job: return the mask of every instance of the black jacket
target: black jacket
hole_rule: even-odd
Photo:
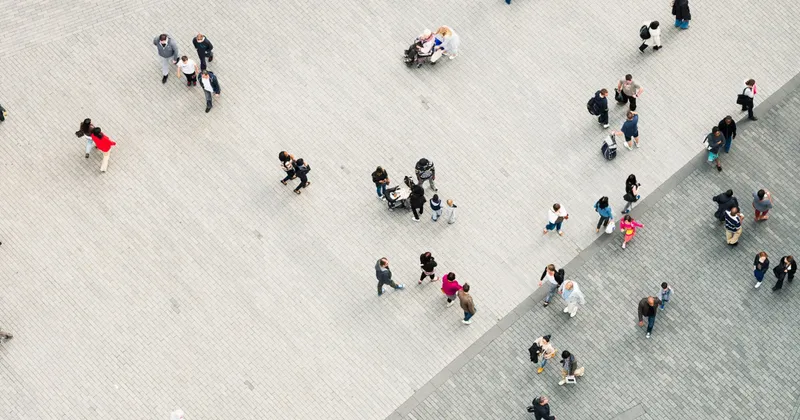
[[[209,71],[208,72],[209,78],[214,95],[215,94],[220,94],[221,90],[220,91],[220,86],[218,82],[218,80],[216,76],[213,72]],[[202,76],[201,76],[199,81],[202,86]]]
[[[192,42],[199,54],[201,53],[205,53],[209,52],[213,49],[213,45],[212,44],[206,36],[202,42],[198,42],[196,38],[197,37],[194,37]]]
[[[661,304],[661,300],[657,298],[654,298],[654,305],[650,306],[648,302],[648,298],[644,298],[639,302],[638,309],[638,318],[639,322],[643,322],[643,317],[650,317],[656,315],[658,306]]]
[[[775,275],[780,278],[783,274],[783,272],[786,268],[786,257],[782,257],[779,263],[773,270]],[[788,278],[790,281],[793,280],[794,275],[797,269],[796,261],[792,260],[788,267]]]
[[[689,7],[688,0],[674,0],[672,10],[672,14],[675,15],[676,19],[681,20],[691,20],[691,16]]]
[[[423,208],[426,201],[426,199],[424,195],[414,194],[412,193],[409,198],[410,203],[412,208],[420,209]]]
[[[595,97],[595,109],[598,113],[607,112],[608,110],[608,101],[606,97],[602,97],[599,90],[595,93],[594,99]]]
[[[540,405],[537,401],[534,405],[534,415],[536,420],[554,420],[556,416],[551,416],[549,409],[549,404]]]
[[[728,197],[724,192],[712,198],[714,202],[718,203],[718,208],[714,215],[718,220],[723,221],[724,219],[725,211],[729,210],[733,207],[738,207],[738,201],[735,196]]]
[[[754,264],[755,270],[761,271],[762,272],[766,272],[768,269],[770,264],[768,258],[765,258],[765,260],[762,264],[759,260],[760,257],[757,253],[754,260]]]
[[[718,127],[726,138],[728,137],[735,138],[736,136],[736,125],[735,121],[731,121],[731,124],[726,124],[724,119],[718,123]]]
[[[372,173],[372,181],[377,185],[375,186],[379,186],[384,183],[380,182],[388,179],[388,172],[384,170],[384,171],[380,172],[380,173],[376,171]]]
[[[433,272],[435,268],[438,264],[435,260],[433,256],[430,256],[426,258],[425,254],[421,254],[420,259],[420,265],[422,270],[426,272]]]

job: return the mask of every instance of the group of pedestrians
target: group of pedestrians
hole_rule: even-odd
[[[426,199],[424,185],[426,181],[431,190],[438,192],[435,182],[436,176],[436,171],[434,163],[426,158],[421,158],[415,165],[416,184],[409,177],[405,177],[403,184],[397,187],[387,189],[391,181],[387,171],[381,165],[370,175],[375,187],[378,200],[388,201],[390,209],[405,206],[406,201],[412,212],[412,220],[419,222],[427,203],[431,211],[431,220],[435,222],[443,217],[450,224],[455,223],[457,207],[452,199],[447,199],[444,203],[437,194],[433,195],[430,200]],[[395,204],[399,200],[402,204]]]
[[[529,349],[530,360],[537,365],[537,374],[542,374],[548,361],[556,357],[557,351],[551,342],[551,335],[545,335],[535,339],[532,345]],[[561,379],[557,384],[562,385],[576,382],[576,377],[580,377],[584,375],[585,371],[584,367],[579,367],[576,357],[569,351],[565,350],[561,352]]]
[[[713,216],[722,224],[724,224],[727,244],[731,246],[737,246],[743,230],[743,223],[745,218],[740,209],[738,199],[734,196],[733,191],[730,189],[711,198],[717,205],[717,209]],[[769,219],[769,212],[773,207],[773,203],[772,194],[767,190],[762,188],[757,191],[753,192],[752,206],[755,214],[754,221],[759,222]]]
[[[85,140],[85,158],[88,159],[91,153],[95,148],[101,151],[103,156],[100,168],[100,173],[106,173],[109,162],[111,147],[117,144],[113,141],[101,130],[103,129],[94,126],[90,118],[86,118],[80,125],[79,130],[75,132],[76,137],[81,138]]]
[[[170,64],[177,65],[177,77],[185,76],[189,87],[197,85],[199,74],[201,87],[204,93],[206,104],[205,112],[209,113],[213,105],[213,97],[219,97],[221,91],[219,82],[216,75],[212,72],[207,70],[207,62],[214,61],[213,44],[202,34],[198,34],[192,39],[192,43],[196,50],[199,58],[200,64],[199,69],[195,62],[187,56],[179,54],[179,48],[174,38],[167,34],[159,34],[153,41],[160,59],[162,71],[162,85],[167,82],[170,71]]]
[[[293,191],[296,194],[301,194],[301,189],[305,188],[311,184],[306,175],[311,171],[310,165],[302,158],[296,160],[294,156],[285,151],[281,151],[279,154],[279,159],[281,168],[285,173],[285,177],[280,181],[283,185],[287,185],[288,181],[292,180],[296,178],[300,178],[300,182]]]
[[[564,269],[556,269],[555,264],[549,264],[544,270],[540,278],[538,285],[540,288],[546,282],[548,288],[548,292],[545,297],[543,306],[548,307],[556,294],[561,296],[566,305],[562,312],[569,313],[571,317],[575,317],[580,306],[585,305],[585,297],[579,287],[577,282],[570,280],[565,280],[565,273]]]

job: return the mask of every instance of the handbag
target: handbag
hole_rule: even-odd
[[[615,224],[611,223],[610,223],[606,226],[605,230],[605,234],[610,234],[614,232],[615,228]]]
[[[737,96],[737,100],[736,103],[740,105],[749,105],[752,100],[753,99],[743,93],[748,89],[746,88],[745,88],[742,93]]]
[[[615,88],[615,95],[614,97],[617,102],[624,102],[625,100],[623,96],[621,91],[619,89]]]
[[[565,219],[565,218],[560,216],[556,219],[555,224],[557,224],[562,223]]]

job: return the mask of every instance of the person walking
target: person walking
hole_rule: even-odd
[[[742,105],[742,111],[748,111],[748,118],[753,121],[757,121],[759,119],[754,116],[754,98],[757,92],[756,83],[754,79],[751,79],[744,81],[744,86],[743,86],[741,94],[738,95],[737,100],[737,104]]]
[[[212,51],[213,47],[212,43],[202,34],[198,33],[196,37],[191,40],[198,54],[200,62],[200,70],[206,70],[207,66],[206,61],[206,57],[209,62],[213,61],[214,56]]]
[[[730,148],[732,143],[732,140],[736,138],[736,124],[733,120],[731,116],[728,115],[719,122],[718,127],[721,131],[725,139],[725,144],[724,149],[725,153],[729,153]]]
[[[562,359],[560,363],[562,367],[561,372],[562,378],[557,385],[564,385],[569,382],[574,383],[576,377],[584,376],[584,367],[578,367],[578,363],[576,357],[565,349],[561,354]]]
[[[638,113],[630,110],[627,114],[627,118],[619,131],[613,132],[616,135],[624,135],[625,139],[625,147],[629,150],[633,150],[632,143],[635,142],[637,148],[640,148],[638,126]]]
[[[585,305],[585,298],[576,281],[566,281],[559,287],[559,292],[562,296],[562,298],[567,304],[563,311],[565,313],[569,313],[571,317],[575,317],[579,307],[579,305]]]
[[[182,73],[187,79],[187,86],[193,86],[197,84],[197,76],[199,72],[197,65],[195,62],[184,55],[177,64],[178,68],[177,77],[180,78]]]
[[[423,214],[424,206],[426,199],[424,195],[424,189],[419,185],[414,185],[411,189],[411,193],[409,197],[409,202],[413,213],[412,220],[419,222],[420,218],[419,216]]]
[[[281,163],[281,169],[285,171],[286,176],[280,181],[283,185],[287,185],[287,181],[292,180],[296,178],[295,171],[295,160],[292,155],[285,151],[281,151],[279,154],[279,159]]]
[[[294,167],[295,175],[300,178],[300,182],[297,186],[293,191],[295,193],[299,195],[302,192],[300,190],[305,188],[312,183],[308,180],[307,175],[311,170],[310,166],[305,162],[303,158],[299,158],[294,163]]]
[[[628,214],[632,209],[634,205],[640,198],[640,194],[638,193],[638,189],[641,185],[637,180],[635,174],[630,174],[626,180],[625,187],[626,194],[622,197],[626,203],[625,207],[623,209],[622,214]]]
[[[430,207],[432,212],[432,219],[435,223],[442,214],[442,203],[439,198],[438,194],[434,194],[432,198],[429,202]]]
[[[635,236],[637,228],[644,228],[643,224],[642,224],[635,220],[629,215],[625,215],[623,219],[620,223],[620,229],[624,234],[622,248],[625,249],[627,245],[632,239]]]
[[[205,112],[208,113],[213,106],[212,95],[218,98],[221,92],[217,77],[211,72],[204,70],[201,77],[201,84],[203,88],[206,102],[206,107]]]
[[[384,257],[378,260],[375,266],[376,273],[376,277],[378,281],[377,286],[377,293],[380,298],[385,291],[385,285],[388,285],[396,290],[403,290],[406,286],[403,284],[398,284],[393,281],[388,258]]]
[[[469,293],[470,289],[470,285],[466,282],[461,289],[457,293],[458,298],[461,307],[464,312],[464,317],[461,322],[468,325],[472,323],[472,318],[476,312],[472,297]]]
[[[767,253],[762,251],[758,253],[755,257],[754,261],[753,274],[756,279],[756,283],[754,288],[759,288],[769,267],[769,261]]]
[[[372,180],[376,187],[376,192],[379,199],[386,200],[385,196],[386,188],[390,181],[387,171],[380,166],[379,165],[372,174]]]
[[[0,104],[0,122],[4,122],[8,114],[6,109]]]
[[[767,190],[761,189],[753,193],[753,203],[752,203],[755,213],[755,221],[760,221],[769,219],[768,211],[773,208],[771,193]]]
[[[732,207],[731,209],[725,212],[725,228],[727,244],[731,246],[737,246],[739,238],[742,232],[742,223],[744,216],[739,211],[738,207]]]
[[[738,200],[733,195],[733,191],[730,189],[726,191],[713,197],[712,200],[718,204],[718,209],[715,211],[714,216],[716,219],[720,221],[720,224],[724,223],[725,219],[725,212],[729,210],[734,207],[738,207]]]
[[[435,192],[439,191],[435,186],[435,168],[433,162],[432,162],[425,158],[421,158],[415,166],[415,171],[418,181],[418,185],[423,186],[424,182],[428,181],[431,189]]]
[[[420,255],[420,267],[422,271],[419,279],[418,284],[422,284],[425,277],[430,277],[430,281],[432,282],[437,280],[435,268],[438,264],[430,252],[426,252]]]
[[[444,55],[448,56],[450,60],[455,59],[458,54],[458,48],[460,44],[460,37],[449,26],[440,26],[435,33],[437,49],[442,51]]]
[[[638,324],[640,327],[644,325],[643,317],[647,317],[648,319],[646,334],[646,338],[650,338],[653,328],[657,311],[657,306],[661,303],[659,299],[652,296],[648,296],[640,301],[638,305]]]
[[[537,286],[541,287],[546,279],[548,290],[548,292],[544,300],[543,306],[545,307],[549,306],[551,300],[564,280],[564,270],[556,270],[555,264],[550,264],[545,267]]]
[[[92,131],[94,128],[90,118],[86,118],[81,124],[78,131],[74,134],[79,138],[83,138],[86,142],[85,151],[85,158],[88,159],[91,151],[95,148],[94,142],[91,137]]]
[[[630,111],[635,111],[637,106],[637,100],[643,92],[643,88],[632,80],[632,74],[626,74],[624,80],[619,80],[615,93],[615,99],[622,104],[629,103],[630,107],[629,108]]]
[[[603,88],[595,92],[594,96],[591,101],[591,110],[593,114],[598,116],[598,123],[602,125],[604,129],[609,127],[608,110],[608,89]]]
[[[716,126],[714,126],[710,134],[705,137],[704,142],[708,144],[708,163],[716,163],[716,169],[721,172],[722,171],[722,167],[719,156],[720,152],[724,145],[724,137],[720,129]]]
[[[559,203],[555,203],[552,207],[548,212],[548,222],[543,230],[543,235],[545,235],[550,231],[557,230],[559,236],[563,236],[563,232],[562,228],[563,222],[569,218],[569,214],[567,213],[566,209],[562,207]]]
[[[178,63],[179,52],[177,44],[173,38],[166,34],[162,34],[154,38],[153,43],[157,48],[158,55],[159,55],[162,67],[162,84],[165,84],[168,78],[170,72],[169,69],[170,61],[173,65]]]
[[[537,370],[537,374],[541,374],[544,370],[547,361],[555,357],[556,351],[550,341],[551,337],[550,335],[545,335],[536,339],[533,344],[529,349],[530,358],[532,362],[539,364]]]
[[[787,279],[790,284],[793,280],[794,275],[797,269],[797,265],[792,255],[788,255],[783,257],[782,257],[779,263],[773,270],[773,272],[777,279],[776,283],[772,289],[772,291],[780,290],[783,285],[784,279]]]
[[[672,13],[675,17],[675,21],[674,26],[683,29],[689,29],[689,22],[691,19],[691,15],[688,3],[688,0],[673,0]]]
[[[660,308],[661,310],[665,310],[665,306],[669,301],[673,293],[673,289],[669,286],[667,282],[661,282],[661,288],[657,295],[658,299],[661,301]]]
[[[447,213],[446,213],[445,217],[448,221],[448,224],[452,224],[455,223],[456,219],[455,215],[456,213],[457,205],[455,205],[453,200],[452,199],[448,199],[446,203],[448,205],[445,209]]]
[[[447,299],[446,306],[448,307],[452,306],[455,302],[456,296],[458,291],[462,289],[462,286],[457,282],[455,273],[449,272],[448,274],[442,277],[442,286],[441,290],[445,295]]]
[[[606,227],[611,223],[613,226],[613,213],[612,209],[609,204],[608,196],[603,196],[595,203],[594,207],[595,211],[599,214],[599,219],[597,223],[596,229],[596,233],[599,233],[601,226]]]
[[[91,137],[95,144],[98,149],[103,152],[103,158],[100,169],[100,173],[105,173],[107,169],[109,162],[110,154],[110,150],[112,146],[116,145],[116,143],[103,133],[100,127],[94,127],[92,131]]]
[[[550,415],[549,401],[548,397],[544,396],[540,396],[533,399],[531,406],[527,407],[527,411],[534,414],[534,420],[556,420],[556,416]],[[510,4],[510,0],[506,0],[507,4]]]
[[[654,51],[656,50],[662,49],[660,23],[657,21],[645,21],[640,28],[639,34],[642,41],[643,41],[638,50],[643,53],[652,41]]]
[[[10,333],[3,330],[0,330],[0,339],[1,337],[3,341],[7,341],[12,339],[13,338],[13,334]]]

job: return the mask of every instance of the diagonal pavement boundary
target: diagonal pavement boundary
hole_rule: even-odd
[[[501,319],[491,328],[424,385],[387,417],[387,420],[398,420],[403,419],[485,348],[514,324],[526,313],[534,308],[543,298],[546,293],[546,288],[540,287],[531,294],[509,313]],[[706,160],[706,151],[702,150],[640,202],[632,212],[640,213],[648,210],[655,205],[670,191],[689,176],[696,168]],[[800,87],[800,72],[753,109],[755,115],[764,115],[773,107],[785,99],[787,95]],[[566,264],[563,268],[568,272],[576,269],[587,261],[605,244],[612,239],[612,235],[601,234],[598,238]],[[737,130],[742,131],[754,123],[743,116],[737,123]],[[800,406],[798,406],[798,413],[794,418],[800,418]]]

